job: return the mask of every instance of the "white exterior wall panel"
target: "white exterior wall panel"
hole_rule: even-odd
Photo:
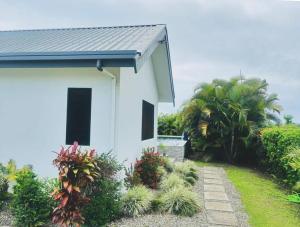
[[[6,162],[10,159],[14,159],[19,167],[26,164],[32,164],[36,172],[42,176],[54,176],[58,173],[53,166],[52,161],[55,155],[52,151],[57,151],[61,145],[65,145],[66,131],[67,91],[69,87],[80,88],[92,88],[91,132],[91,147],[95,148],[98,152],[108,152],[112,147],[112,105],[112,79],[99,71],[95,68],[75,68],[47,69],[43,68],[41,69],[0,69],[0,162]]]
[[[150,147],[156,148],[157,142],[157,123],[158,101],[158,97],[157,86],[151,59],[149,59],[143,66],[139,72],[135,74],[132,68],[120,68],[120,77],[118,77],[117,88],[117,95],[116,130],[116,151],[120,161],[125,161],[127,166],[141,156],[143,149]],[[142,101],[144,100],[154,105],[154,138],[142,141],[141,137],[142,129]]]

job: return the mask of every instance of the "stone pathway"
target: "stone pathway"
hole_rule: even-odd
[[[202,191],[203,195],[204,207],[208,224],[212,225],[221,226],[248,226],[247,221],[247,215],[243,211],[241,203],[238,195],[231,183],[229,181],[223,168],[213,167],[204,167],[200,169],[202,177],[203,183],[203,189]]]

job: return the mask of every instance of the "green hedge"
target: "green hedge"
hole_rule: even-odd
[[[262,160],[264,165],[268,170],[279,178],[283,179],[285,182],[291,186],[294,186],[300,179],[300,169],[295,167],[299,161],[299,157],[296,155],[292,155],[292,153],[297,154],[300,147],[300,127],[293,125],[287,125],[285,126],[276,126],[268,128],[262,129],[261,134],[262,142],[265,154],[264,155],[264,160]]]

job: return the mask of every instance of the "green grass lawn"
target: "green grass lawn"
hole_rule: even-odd
[[[268,177],[256,170],[224,164],[209,164],[201,162],[196,162],[200,166],[209,165],[220,166],[224,167],[230,180],[232,181],[236,188],[240,193],[243,204],[249,216],[249,222],[251,226],[256,227],[295,227],[300,226],[300,213],[299,206],[290,203],[286,200],[287,192]]]

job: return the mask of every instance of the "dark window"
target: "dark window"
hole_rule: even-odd
[[[66,137],[66,144],[73,144],[74,141],[76,141],[81,145],[90,145],[90,138],[91,116],[91,104],[92,88],[68,88],[67,114]]]
[[[150,103],[143,100],[142,107],[142,140],[145,140],[150,139],[154,137],[154,105]]]

